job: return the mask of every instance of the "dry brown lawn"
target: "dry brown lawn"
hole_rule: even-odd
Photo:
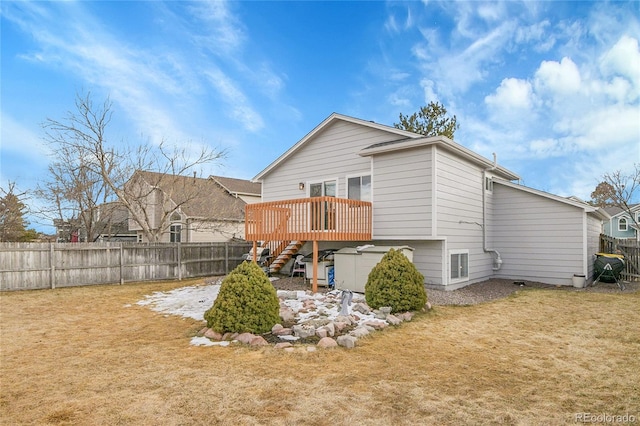
[[[307,352],[303,347],[291,354],[268,348],[190,346],[189,340],[204,325],[200,322],[161,314],[134,304],[148,293],[196,284],[196,280],[177,283],[154,283],[1,293],[0,419],[3,424],[152,425],[246,424],[253,425],[575,424],[576,413],[640,416],[640,294],[605,294],[527,289],[507,299],[469,307],[439,307],[395,329],[376,333],[351,350],[341,349]]]

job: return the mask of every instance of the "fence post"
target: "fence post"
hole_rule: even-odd
[[[124,271],[123,252],[124,252],[123,248],[123,244],[121,241],[119,248],[119,271],[120,277],[119,281],[121,286],[124,282]]]
[[[182,243],[178,242],[176,244],[177,255],[178,273],[178,280],[181,281],[182,279],[182,273],[181,254],[181,244]]]
[[[50,259],[50,285],[51,289],[55,289],[55,284],[56,286],[55,279],[55,255],[54,251],[55,251],[53,242],[51,242],[50,245],[50,251],[49,255]]]
[[[228,275],[229,273],[229,246],[228,242],[225,242],[225,275]]]

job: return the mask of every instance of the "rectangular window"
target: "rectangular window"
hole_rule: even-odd
[[[371,175],[366,175],[362,176],[348,178],[347,197],[348,199],[366,201],[371,201]]]
[[[459,251],[450,251],[450,277],[452,282],[456,282],[468,280],[469,276],[469,257],[468,250],[463,250]]]
[[[488,177],[485,177],[485,190],[488,192],[492,192],[493,188],[493,182],[492,178]]]
[[[170,228],[170,242],[181,242],[181,225],[177,224],[179,225],[171,225]]]

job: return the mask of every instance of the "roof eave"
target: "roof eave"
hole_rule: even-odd
[[[421,136],[414,133],[388,126],[340,114],[334,112],[295,144],[264,169],[251,179],[252,182],[260,182],[263,177],[281,164],[285,160],[309,141],[317,134],[334,121],[340,120],[366,126],[372,128],[385,131],[390,133],[394,133],[404,137],[417,138]]]

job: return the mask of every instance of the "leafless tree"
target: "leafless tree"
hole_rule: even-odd
[[[94,104],[90,93],[84,96],[76,95],[75,111],[68,112],[64,120],[47,119],[43,125],[46,133],[45,139],[50,145],[54,154],[49,169],[49,180],[38,188],[38,194],[48,201],[49,209],[48,213],[62,220],[76,219],[81,223],[90,241],[112,224],[103,215],[100,219],[100,206],[106,203],[117,201],[128,210],[130,220],[137,224],[150,241],[158,241],[168,220],[158,219],[157,212],[150,216],[148,203],[155,188],[137,186],[132,181],[137,171],[150,170],[156,172],[165,180],[191,171],[199,167],[222,159],[227,153],[203,147],[194,153],[187,146],[172,147],[163,142],[158,145],[148,143],[133,147],[120,147],[110,143],[107,138],[107,128],[111,121],[113,105],[108,98],[101,104]],[[168,217],[180,206],[169,203],[161,203],[163,211],[161,218]],[[193,198],[201,194],[187,194]]]
[[[640,224],[638,221],[638,217],[632,210],[637,203],[633,204],[640,192],[640,162],[634,165],[634,170],[628,174],[626,174],[619,170],[609,173],[603,174],[603,181],[609,189],[608,197],[611,201],[613,205],[618,207],[625,211],[632,221],[632,225],[636,230],[636,234],[640,236]]]

